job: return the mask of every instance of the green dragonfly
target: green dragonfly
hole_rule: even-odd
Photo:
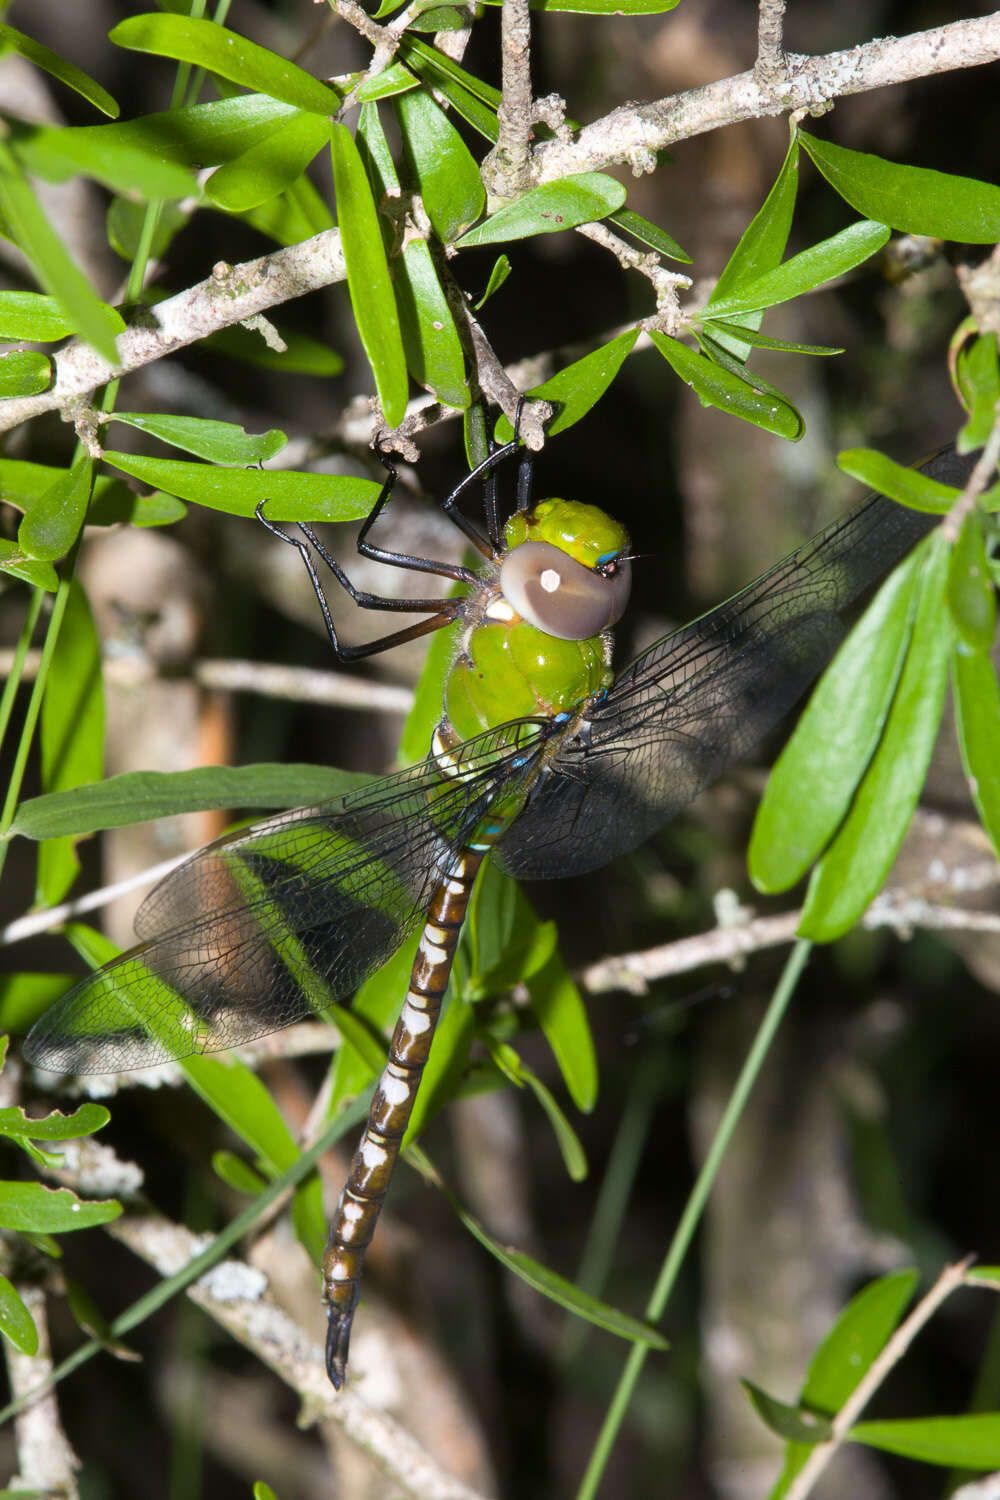
[[[463,479],[442,506],[485,559],[479,571],[387,551],[368,539],[397,477],[393,468],[357,540],[363,556],[461,582],[463,597],[400,601],[359,591],[307,526],[299,537],[271,530],[299,549],[309,568],[334,650],[342,661],[363,656],[459,620],[462,634],[446,686],[443,712],[426,762],[312,807],[283,813],[213,843],[167,876],[146,898],[135,920],[140,945],[79,983],[37,1022],[24,1053],[38,1067],[65,1072],[122,1071],[244,1043],[316,1014],[376,973],[412,931],[422,928],[410,981],[366,1125],[332,1224],[322,1272],[329,1319],[326,1364],[335,1387],[342,1385],[364,1261],[414,1104],[476,874],[487,855],[510,875],[539,879],[590,871],[640,844],[762,739],[821,672],[845,632],[841,614],[927,532],[935,518],[872,495],[730,600],[650,647],[614,675],[611,630],[627,606],[630,544],[622,527],[593,506],[555,498],[531,504],[531,455],[519,458],[515,507],[500,524],[496,471],[518,448],[516,436]],[[339,641],[310,547],[361,608],[425,612],[428,618],[360,648]],[[924,465],[924,473],[962,486],[974,461],[946,449]],[[479,481],[483,482],[485,531],[460,513],[458,501]]]

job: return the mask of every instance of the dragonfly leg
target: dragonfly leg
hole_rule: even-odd
[[[351,1165],[323,1258],[324,1294],[328,1305],[327,1368],[332,1383],[339,1390],[345,1377],[351,1327],[358,1300],[364,1257],[372,1238],[412,1112],[448,981],[472,886],[484,854],[468,849],[459,852],[446,877],[435,888],[411,973],[409,989],[392,1037],[388,1058],[372,1102],[368,1122]]]
[[[306,540],[288,534],[263,515],[264,501],[256,509],[257,518],[273,535],[296,548],[306,568],[320,607],[327,633],[336,657],[345,663],[378,653],[450,624],[462,614],[464,599],[435,598],[415,600],[384,597],[357,590],[311,528],[306,523],[297,523]],[[306,541],[312,545],[322,560],[359,607],[399,612],[432,612],[430,618],[362,645],[352,646],[342,643],[338,636],[328,601]],[[463,569],[463,581],[475,581],[475,575]]]

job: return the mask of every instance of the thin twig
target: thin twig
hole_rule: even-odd
[[[29,1494],[59,1495],[64,1500],[77,1500],[79,1492],[76,1480],[79,1461],[63,1431],[56,1392],[49,1390],[15,1418],[15,1438],[18,1455],[18,1474],[7,1481],[13,1491],[23,1488]],[[21,1352],[5,1341],[5,1353],[12,1399],[16,1399],[40,1386],[51,1373],[52,1363],[44,1292],[39,1287],[20,1284],[17,1290],[31,1314],[39,1335],[38,1349],[33,1355]]]
[[[603,223],[595,222],[576,226],[576,232],[609,250],[623,268],[636,270],[650,282],[656,295],[657,326],[669,334],[677,334],[681,325],[678,290],[692,287],[691,277],[667,270],[654,251],[644,252],[624,241]]]
[[[850,1435],[850,1431],[868,1402],[906,1352],[918,1333],[940,1306],[962,1283],[973,1257],[969,1257],[943,1270],[935,1284],[895,1332],[833,1420],[831,1437],[813,1448],[806,1462],[786,1492],[784,1500],[804,1500],[833,1457]]]

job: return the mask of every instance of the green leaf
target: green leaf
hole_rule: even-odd
[[[709,319],[703,315],[703,327],[716,335],[725,335],[730,342],[726,347],[731,347],[732,343],[784,352],[821,356],[839,355],[845,352],[843,347],[812,345],[769,337],[755,329],[721,320]]]
[[[34,798],[20,804],[10,832],[35,840],[71,834],[76,836],[185,812],[235,808],[287,808],[319,802],[370,782],[371,777],[330,768],[296,764],[264,763],[243,767],[203,767],[187,771],[164,773],[152,771],[127,772],[87,786]]]
[[[444,1189],[445,1195],[462,1222],[477,1241],[503,1266],[552,1301],[599,1327],[629,1341],[663,1351],[670,1345],[657,1330],[586,1294],[566,1279],[524,1254],[504,1247],[490,1237],[479,1222],[460,1205],[451,1193]],[[430,1180],[441,1186],[440,1179],[419,1147],[410,1147],[409,1159]]]
[[[485,289],[478,301],[473,304],[473,310],[478,312],[503,284],[509,276],[511,269],[511,263],[506,254],[501,253],[494,263]]]
[[[266,501],[267,519],[280,522],[311,521],[343,521],[363,518],[369,513],[381,487],[373,481],[347,476],[314,474],[297,471],[267,471],[219,468],[209,464],[155,458],[108,450],[103,453],[103,460],[124,472],[190,502],[243,517],[253,517],[259,503]]]
[[[251,465],[264,462],[279,453],[287,444],[287,435],[275,428],[258,435],[250,435],[238,424],[194,417],[168,415],[156,413],[135,413],[114,411],[112,419],[145,432],[205,460],[224,465]]]
[[[991,243],[1000,238],[1000,188],[974,179],[891,162],[876,156],[848,149],[800,132],[800,139],[816,166],[837,193],[864,217],[877,220],[901,232],[971,243]]]
[[[777,396],[759,393],[748,383],[701,354],[693,352],[677,340],[653,330],[650,336],[655,346],[684,382],[692,387],[703,405],[715,407],[794,442],[802,436],[803,424],[799,414],[791,404]]]
[[[55,341],[67,336],[74,331],[72,322],[66,317],[57,298],[27,291],[0,290],[0,339],[39,342]]]
[[[867,1372],[897,1326],[917,1284],[918,1276],[914,1270],[900,1270],[870,1283],[851,1299],[815,1352],[799,1397],[799,1405],[819,1414],[834,1415],[843,1405]],[[787,1486],[807,1461],[813,1441],[812,1436],[804,1441],[791,1441],[787,1446],[783,1472],[772,1494],[775,1500],[786,1493]]]
[[[335,114],[342,103],[339,94],[290,61],[209,20],[173,15],[145,14],[131,17],[121,22],[110,31],[109,40],[120,47],[167,57],[204,68],[247,89],[258,91],[301,109],[326,116]]]
[[[27,60],[83,97],[103,113],[114,119],[119,116],[119,107],[116,101],[103,87],[74,65],[47,47],[7,24],[0,23],[0,54],[10,51],[17,52]]]
[[[832,1428],[829,1420],[804,1409],[787,1405],[773,1397],[747,1379],[741,1379],[740,1383],[759,1417],[772,1432],[789,1442],[810,1446],[829,1438]]]
[[[170,497],[158,496],[141,497],[128,490],[123,480],[103,476],[97,478],[93,488],[93,497],[87,515],[87,524],[107,525],[127,521],[140,525],[162,524],[177,519],[187,512],[182,504]],[[66,469],[18,460],[0,459],[0,484],[4,500],[27,514],[41,502],[54,484],[65,478]]]
[[[984,542],[982,513],[975,509],[964,520],[952,552],[949,571],[947,596],[950,610],[961,637],[972,650],[988,654],[995,638],[997,617],[997,600]]]
[[[926,513],[943,514],[949,510],[960,493],[959,489],[930,477],[919,470],[901,465],[875,450],[858,448],[845,450],[838,454],[837,463],[843,471],[897,502]]]
[[[799,933],[816,941],[829,941],[844,934],[858,919],[881,886],[897,852],[918,799],[937,734],[944,697],[953,632],[944,602],[949,552],[939,532],[929,538],[911,644],[882,738],[837,838],[813,872]]]
[[[13,1285],[5,1276],[0,1275],[0,1332],[18,1352],[30,1356],[36,1355],[39,1346],[38,1333],[30,1312]]]
[[[461,237],[456,243],[458,248],[469,248],[554,232],[599,220],[621,208],[626,198],[626,190],[614,179],[602,173],[583,173],[569,176],[530,190],[499,210],[484,222]]]
[[[862,220],[828,239],[808,248],[751,282],[741,284],[736,291],[710,303],[710,317],[730,319],[735,315],[766,308],[812,291],[870,259],[888,240],[891,231],[883,224]]]
[[[718,304],[738,296],[780,265],[786,247],[791,226],[798,186],[798,141],[793,135],[778,175],[765,201],[744,232],[719,277],[705,310],[706,316]]]
[[[853,1392],[898,1325],[917,1285],[918,1273],[910,1269],[902,1269],[869,1283],[851,1299],[817,1349],[812,1359],[800,1396],[801,1403],[816,1411],[834,1415]]]
[[[512,1046],[494,1041],[489,1044],[491,1057],[503,1075],[517,1086],[530,1088],[551,1124],[568,1175],[573,1182],[585,1181],[588,1173],[587,1159],[578,1137],[551,1092],[530,1068],[523,1061]]]
[[[81,531],[87,512],[93,478],[93,460],[83,451],[68,471],[64,471],[23,518],[18,533],[18,544],[31,556],[47,562],[63,557],[70,549]]]
[[[958,642],[952,658],[952,669],[958,737],[966,779],[983,825],[1000,857],[1000,759],[996,752],[1000,737],[1000,690],[995,669],[987,656]]]
[[[51,593],[57,589],[59,580],[51,564],[29,558],[18,545],[0,537],[0,570],[33,586]]]
[[[525,394],[532,398],[553,401],[559,408],[555,417],[547,427],[547,436],[552,437],[574,425],[599,401],[614,379],[638,336],[638,328],[633,328],[573,363]],[[514,430],[506,417],[500,416],[496,428],[496,439],[502,443],[512,440]]]
[[[112,191],[133,199],[147,200],[151,198],[174,199],[201,195],[197,179],[188,171],[163,157],[161,153],[144,150],[100,137],[96,140],[83,130],[36,126],[20,128],[10,136],[13,152],[28,172],[58,184],[81,174],[101,183]]]
[[[253,1500],[278,1500],[277,1495],[269,1485],[261,1480],[254,1483],[253,1492]]]
[[[584,1002],[559,953],[554,951],[543,967],[528,977],[526,981],[531,1007],[551,1048],[573,1102],[580,1111],[589,1112],[596,1102],[598,1081],[596,1052]]]
[[[58,1233],[92,1227],[116,1219],[122,1211],[120,1204],[112,1200],[83,1201],[67,1188],[53,1190],[36,1183],[0,1181],[0,1226],[25,1233]]]
[[[27,1031],[42,1012],[68,989],[74,981],[70,975],[40,971],[22,971],[0,978],[0,1028],[20,1034]]]
[[[15,350],[0,354],[0,399],[33,395],[45,390],[49,384],[52,374],[50,361],[44,354],[34,351]]]
[[[255,207],[282,192],[299,177],[330,138],[330,121],[313,113],[299,112],[279,126],[263,140],[252,145],[241,155],[221,166],[212,174],[205,187],[206,196],[225,210],[238,213]]]
[[[446,244],[453,241],[482,214],[486,196],[478,165],[456,129],[424,89],[399,96],[394,106],[399,119],[405,146],[422,201],[435,232]]]
[[[609,222],[665,257],[687,264],[692,263],[692,259],[673,238],[658,226],[629,209],[622,209],[609,216]]]
[[[223,1150],[214,1153],[212,1159],[213,1169],[221,1180],[236,1191],[253,1197],[263,1191],[267,1184],[264,1178],[239,1156],[232,1152]]]
[[[273,1100],[262,1082],[247,1066],[231,1055],[223,1058],[196,1055],[185,1058],[180,1064],[187,1080],[212,1111],[242,1139],[275,1172],[283,1171],[297,1159],[299,1150]]]
[[[498,90],[463,69],[454,61],[413,35],[403,34],[400,47],[401,55],[424,82],[434,87],[450,103],[457,113],[491,142],[496,142],[499,132],[497,110],[501,96]]]
[[[407,372],[396,307],[375,205],[357,146],[346,127],[337,123],[332,129],[331,150],[338,217],[347,272],[347,280],[360,337],[373,371],[380,403],[389,427],[397,426],[405,414],[408,392]]]
[[[87,279],[78,268],[49,224],[8,145],[0,139],[0,197],[3,203],[3,212],[13,237],[30,262],[35,276],[44,289],[56,299],[70,323],[96,352],[114,365],[117,359],[115,335],[123,331],[125,325],[120,315],[96,297]]]
[[[69,1115],[56,1111],[34,1119],[27,1117],[21,1108],[12,1106],[0,1109],[0,1134],[10,1139],[30,1141],[58,1141],[71,1140],[93,1134],[107,1124],[111,1117],[105,1106],[86,1102]]]
[[[85,592],[77,577],[71,582],[65,615],[50,667],[41,716],[41,764],[43,792],[49,794],[75,787],[100,777],[103,768],[104,710],[101,668],[101,647]],[[44,905],[54,905],[65,897],[75,879],[80,867],[72,839],[47,841],[38,853],[37,900]]]
[[[826,846],[840,824],[882,734],[908,646],[923,557],[916,552],[883,585],[822,678],[773,769],[757,812],[748,852],[749,875],[759,890],[770,893],[786,890],[796,883]]]
[[[198,349],[225,355],[261,368],[278,370],[285,374],[303,374],[335,378],[345,367],[343,358],[328,346],[302,333],[279,328],[279,335],[286,348],[282,351],[272,349],[256,331],[234,324],[199,341]]]
[[[956,445],[960,453],[968,453],[984,445],[992,430],[1000,397],[1000,370],[996,333],[989,333],[973,340],[971,347],[962,347],[957,364],[958,383],[969,413],[969,419],[960,432]]]
[[[429,389],[440,403],[464,410],[471,399],[462,346],[447,299],[440,285],[427,242],[415,236],[408,241],[397,264],[396,294],[401,330],[408,366],[415,380]]]
[[[779,389],[756,371],[750,369],[742,357],[730,352],[725,341],[719,341],[706,332],[696,330],[695,334],[702,351],[712,362],[726,371],[762,398],[770,398],[780,409],[784,409],[790,421],[797,421],[796,439],[805,432],[805,423],[797,409]]]
[[[367,77],[355,92],[355,98],[358,103],[371,103],[383,98],[394,96],[419,86],[419,80],[399,62],[392,64],[376,75]]]
[[[191,106],[153,113],[134,120],[99,126],[74,127],[64,133],[91,144],[96,155],[106,152],[112,154],[122,149],[141,152],[186,168],[214,166],[240,156],[255,144],[267,138],[279,126],[296,115],[296,107],[263,93],[253,93]]]
[[[850,1440],[887,1452],[929,1463],[978,1470],[995,1469],[1000,1463],[1000,1411],[950,1417],[931,1417],[858,1423],[851,1429]]]

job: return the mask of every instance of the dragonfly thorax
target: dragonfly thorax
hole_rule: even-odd
[[[593,505],[549,498],[528,511],[515,512],[504,529],[505,549],[498,574],[483,582],[478,598],[469,600],[462,639],[447,683],[445,701],[450,730],[457,739],[465,739],[519,717],[553,717],[571,712],[611,683],[611,628],[626,608],[630,581],[629,563],[621,558],[629,545],[625,530]]]

